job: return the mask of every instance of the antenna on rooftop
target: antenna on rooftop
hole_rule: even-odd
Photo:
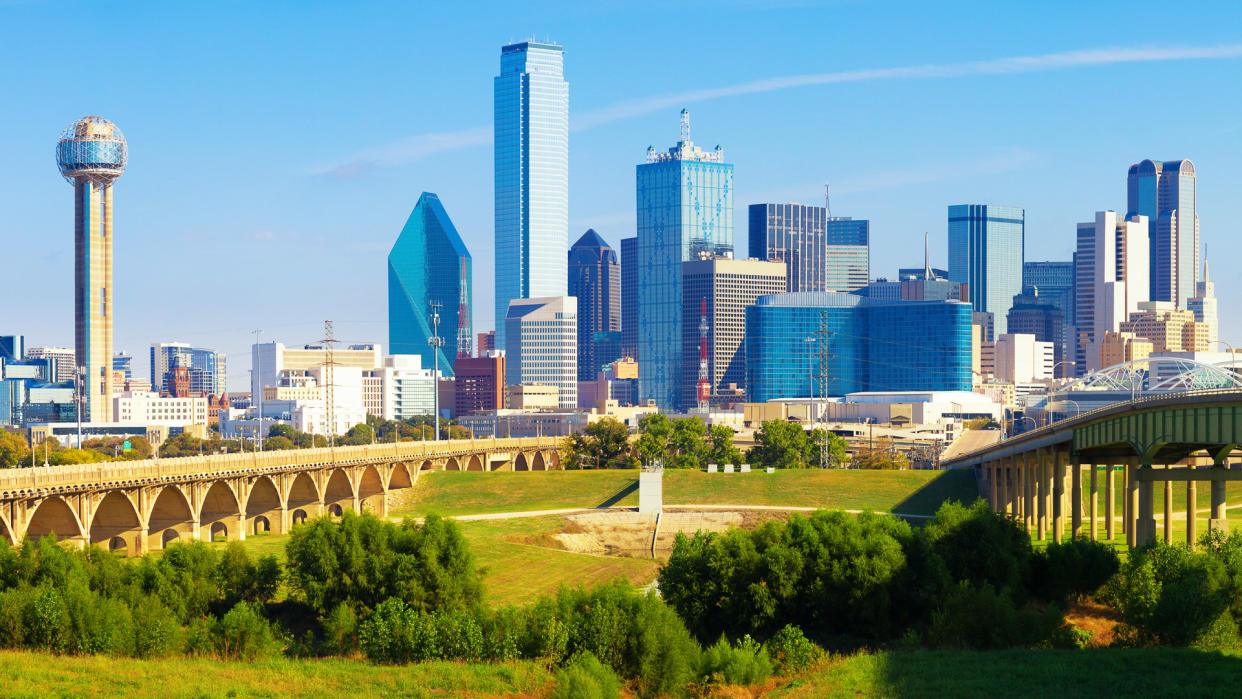
[[[680,134],[682,143],[689,142],[690,135],[689,114],[688,109],[682,109],[680,115]]]
[[[925,275],[924,279],[929,280],[936,279],[932,273],[929,260],[929,234],[925,231],[925,270],[924,268]]]
[[[829,185],[825,183],[825,201],[826,217],[831,218],[830,196],[829,191]]]

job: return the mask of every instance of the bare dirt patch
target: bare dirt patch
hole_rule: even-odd
[[[1087,643],[1087,647],[1107,647],[1111,645],[1114,639],[1114,629],[1121,620],[1116,610],[1090,599],[1083,599],[1070,606],[1065,613],[1065,621],[1082,630],[1091,632],[1091,636]]]

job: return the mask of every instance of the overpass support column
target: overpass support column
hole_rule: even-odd
[[[1036,521],[1037,540],[1044,540],[1047,532],[1047,488],[1046,465],[1044,461],[1042,451],[1037,449],[1034,453],[1034,464],[1036,499],[1036,510],[1037,514]]]
[[[1227,536],[1228,530],[1226,507],[1226,491],[1227,481],[1219,480],[1212,480],[1210,488],[1211,506],[1208,524],[1208,531],[1218,531]],[[1228,469],[1227,455],[1216,457],[1213,469]]]
[[[1197,499],[1197,485],[1195,480],[1188,480],[1186,484],[1187,522],[1187,526],[1186,535],[1188,548],[1193,551],[1195,546],[1196,537]],[[1193,464],[1189,467],[1192,471],[1192,476],[1196,468]]]
[[[989,504],[994,511],[999,511],[1003,509],[998,498],[998,487],[999,467],[997,461],[987,462],[984,466],[984,471],[989,482]]]
[[[1071,482],[1070,486],[1071,510],[1071,534],[1074,538],[1082,535],[1082,508],[1081,465],[1080,459],[1075,455],[1070,462],[1070,474]]]
[[[148,551],[148,541],[149,531],[147,526],[141,526],[137,533],[136,545],[134,549],[136,551],[136,555],[145,555]]]
[[[1105,510],[1104,514],[1105,520],[1105,539],[1111,541],[1114,539],[1115,529],[1114,519],[1115,513],[1114,470],[1112,463],[1105,465],[1104,477],[1105,476],[1104,490]]]
[[[1008,480],[1009,498],[1009,513],[1017,522],[1021,515],[1021,502],[1019,494],[1019,485],[1020,481],[1016,467],[1016,463],[1013,457],[1009,457],[1004,462],[1006,465],[1009,478]]]
[[[1122,490],[1123,495],[1122,518],[1123,533],[1126,538],[1126,544],[1131,547],[1135,545],[1134,531],[1137,518],[1135,508],[1137,500],[1137,483],[1132,481],[1133,466],[1128,461],[1123,465]]]
[[[1172,540],[1172,507],[1173,485],[1171,480],[1165,480],[1164,485],[1164,500],[1163,504],[1164,514],[1164,526],[1163,535],[1165,544],[1171,544]],[[1167,471],[1172,470],[1173,464],[1165,464],[1164,468]]]
[[[1140,465],[1132,466],[1132,490],[1136,493],[1138,501],[1137,507],[1138,515],[1136,523],[1134,539],[1135,545],[1140,546],[1150,543],[1156,539],[1156,524],[1154,516],[1154,482],[1150,480],[1138,480],[1139,475],[1150,475],[1152,468],[1150,462],[1145,461]]]
[[[1089,536],[1090,540],[1095,541],[1098,535],[1097,522],[1097,513],[1098,479],[1097,468],[1095,464],[1086,464],[1090,470],[1089,498]]]
[[[1052,527],[1052,541],[1059,543],[1064,529],[1065,503],[1065,476],[1066,464],[1063,452],[1053,449],[1048,451],[1050,468],[1054,471],[1053,478]]]

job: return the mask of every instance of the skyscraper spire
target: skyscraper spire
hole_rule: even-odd
[[[929,259],[929,234],[925,231],[925,267],[924,271],[925,273],[924,280],[933,280],[935,278],[931,270]]]

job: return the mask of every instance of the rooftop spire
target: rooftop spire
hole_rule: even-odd
[[[935,278],[931,270],[929,259],[929,234],[925,232],[925,267],[924,271],[925,273],[924,280],[931,280]]]
[[[680,134],[682,143],[690,141],[690,133],[689,114],[688,109],[682,108],[680,115]]]

